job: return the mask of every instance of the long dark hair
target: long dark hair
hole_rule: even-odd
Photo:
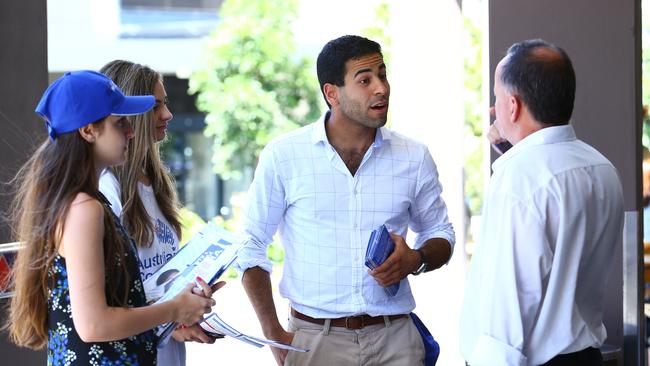
[[[41,144],[19,171],[11,183],[15,188],[15,197],[11,210],[15,239],[23,244],[17,255],[11,274],[11,285],[16,294],[11,299],[9,315],[5,328],[9,328],[11,340],[18,345],[35,349],[43,348],[47,343],[48,290],[53,287],[48,275],[57,254],[62,237],[64,224],[71,205],[77,194],[82,192],[101,201],[98,189],[98,178],[91,144],[85,141],[77,131],[57,136],[55,143],[49,139]],[[126,306],[129,276],[123,258],[127,242],[118,233],[110,210],[105,205],[103,242],[105,266],[106,284],[107,301],[114,306]],[[103,128],[103,120],[93,123],[95,128]]]

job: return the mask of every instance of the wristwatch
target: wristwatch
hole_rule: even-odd
[[[418,275],[426,271],[427,267],[426,257],[421,249],[416,249],[420,256],[420,261],[421,263],[419,267],[414,271],[410,274],[417,275]]]

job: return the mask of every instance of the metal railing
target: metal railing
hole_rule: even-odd
[[[0,244],[0,257],[5,256],[15,255],[15,253],[19,250],[20,246],[21,246],[19,242],[12,242]],[[2,287],[0,283],[0,299],[8,298],[12,296],[13,292],[6,291],[7,289]],[[3,274],[0,271],[0,280]]]
[[[6,243],[0,244],[0,254],[9,253],[13,253],[17,252],[20,247],[20,243],[18,242],[9,242],[11,243]]]

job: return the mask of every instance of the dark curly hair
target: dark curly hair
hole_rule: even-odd
[[[348,60],[355,59],[365,56],[377,53],[381,55],[381,46],[376,42],[360,36],[352,35],[346,35],[330,41],[325,45],[319,54],[317,60],[317,74],[321,90],[328,106],[331,107],[324,94],[323,90],[323,86],[327,83],[339,86],[344,86],[345,65]]]

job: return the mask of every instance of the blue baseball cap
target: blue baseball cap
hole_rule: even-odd
[[[140,96],[125,96],[118,86],[109,77],[94,71],[84,70],[82,71],[68,72],[49,86],[43,95],[35,110],[45,120],[50,138],[54,141],[57,136],[74,131],[86,125],[102,119],[110,115],[126,116],[141,114],[151,109],[155,103],[154,95]]]

